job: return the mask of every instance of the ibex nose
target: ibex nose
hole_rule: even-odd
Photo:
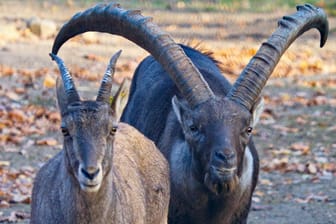
[[[234,159],[235,155],[234,151],[229,149],[223,149],[225,150],[216,151],[215,154],[215,159],[219,161],[226,162],[230,161],[230,160]]]
[[[91,180],[92,180],[99,174],[100,170],[99,168],[93,167],[89,167],[86,169],[82,168],[81,171],[85,177]]]

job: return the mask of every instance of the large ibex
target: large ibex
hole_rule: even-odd
[[[118,91],[111,105],[110,101],[113,75],[116,61],[121,52],[112,57],[95,101],[81,101],[69,72],[60,58],[55,55],[51,55],[58,65],[64,82],[57,82],[57,96],[62,118],[61,128],[64,136],[63,150],[43,166],[38,173],[35,179],[32,198],[31,224],[116,224],[123,223],[146,224],[167,224],[169,201],[169,170],[167,161],[153,143],[136,129],[125,123],[117,123],[118,112],[122,101],[122,92]]]
[[[251,138],[251,132],[257,121],[262,110],[261,92],[281,56],[294,40],[307,30],[317,28],[321,35],[321,48],[324,44],[328,34],[328,22],[323,10],[308,4],[303,6],[298,6],[295,14],[283,17],[279,22],[278,28],[262,46],[243,71],[233,86],[224,78],[214,59],[194,49],[176,44],[169,35],[161,30],[149,19],[140,15],[140,11],[127,11],[116,5],[100,5],[77,14],[63,27],[57,37],[53,47],[53,53],[57,53],[62,44],[75,35],[88,31],[97,31],[120,35],[134,42],[153,55],[144,60],[136,70],[132,83],[129,101],[121,119],[134,126],[155,142],[170,162],[171,194],[169,217],[169,223],[246,223],[252,195],[258,179],[259,159]]]

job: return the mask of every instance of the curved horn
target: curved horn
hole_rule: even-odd
[[[108,66],[102,80],[101,85],[99,89],[96,101],[102,101],[108,103],[110,102],[110,96],[112,87],[113,77],[115,70],[115,66],[118,59],[122,51],[120,49],[118,52],[114,54],[111,58]]]
[[[282,55],[295,39],[308,30],[312,28],[315,28],[319,30],[321,37],[320,46],[322,47],[326,42],[328,35],[328,24],[327,17],[323,10],[315,7],[309,4],[305,4],[304,6],[297,6],[298,11],[294,14],[289,16],[284,16],[278,23],[278,28],[266,42],[262,44],[262,45],[256,54],[242,72],[230,91],[227,96],[232,100],[242,105],[249,110],[251,109],[255,101],[258,97]]]
[[[170,76],[183,96],[189,103],[193,107],[215,96],[198,70],[191,61],[185,54],[183,50],[179,45],[175,43],[169,35],[161,30],[156,24],[152,23],[152,19],[141,15],[139,10],[129,11],[123,9],[117,4],[112,4],[108,5],[102,4],[98,5],[83,12],[78,13],[71,18],[61,29],[56,38],[53,47],[52,52],[56,54],[61,46],[69,39],[79,34],[89,31],[107,32],[108,33],[122,36],[130,40],[146,50],[160,63]]]
[[[71,76],[69,72],[62,59],[56,55],[52,53],[49,53],[50,57],[56,62],[59,68],[61,75],[63,83],[67,98],[67,102],[70,103],[78,101],[80,101],[80,98],[75,87],[75,85]]]

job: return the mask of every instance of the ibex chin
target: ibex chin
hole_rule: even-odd
[[[34,184],[32,198],[31,223],[36,224],[77,224],[113,224],[126,223],[149,224],[162,224],[167,223],[169,200],[169,174],[168,163],[164,157],[151,141],[134,128],[124,123],[117,123],[117,116],[116,111],[120,111],[121,90],[110,104],[110,97],[115,64],[120,52],[112,58],[105,74],[97,97],[95,101],[81,101],[70,74],[60,58],[51,53],[51,57],[57,62],[64,82],[57,82],[57,97],[62,119],[61,129],[64,136],[63,150],[43,166],[37,174]]]
[[[170,167],[171,194],[169,214],[169,223],[193,224],[204,223],[246,223],[251,203],[251,198],[257,182],[259,165],[258,155],[251,138],[252,130],[259,118],[262,108],[261,92],[281,56],[294,40],[307,30],[317,28],[321,35],[321,47],[325,43],[328,33],[328,23],[324,11],[309,4],[302,6],[298,6],[295,14],[283,17],[279,22],[278,28],[268,40],[261,47],[232,86],[222,74],[216,61],[209,56],[189,47],[176,44],[169,35],[137,11],[127,11],[116,5],[98,5],[74,16],[60,31],[53,47],[53,53],[57,53],[59,49],[67,40],[76,35],[88,31],[97,31],[124,36],[148,51],[152,55],[144,60],[135,71],[131,87],[130,97],[121,119],[137,128],[146,136],[153,140],[169,161]]]

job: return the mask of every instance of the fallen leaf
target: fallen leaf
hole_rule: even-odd
[[[84,58],[88,60],[95,61],[105,61],[106,59],[100,56],[93,54],[87,54],[83,56],[85,57]]]
[[[47,115],[49,121],[50,119],[50,121],[55,123],[58,122],[58,124],[61,120],[61,117],[59,112],[53,111],[54,112],[49,112]]]
[[[252,210],[255,211],[259,211],[272,210],[272,206],[266,205],[260,205],[252,204]]]
[[[40,68],[42,69],[38,69],[34,72],[34,76],[36,77],[39,77],[44,76],[49,73],[49,68]]]
[[[21,98],[16,92],[12,91],[6,91],[5,96],[12,100],[17,101],[21,99]]]
[[[54,78],[49,75],[47,75],[44,80],[43,82],[43,86],[47,88],[54,88],[56,84],[56,82],[55,78]]]
[[[10,161],[0,161],[0,166],[10,166]]]
[[[31,200],[30,201],[30,196],[28,195],[17,194],[13,194],[12,197],[13,198],[9,201],[12,203],[19,203],[30,204]]]
[[[316,174],[318,170],[316,165],[312,163],[308,163],[307,165],[306,163],[306,168],[309,174]]]
[[[17,94],[21,94],[19,95],[24,94],[27,92],[25,88],[19,87],[18,87],[14,89],[14,92]]]
[[[296,151],[300,151],[302,155],[306,155],[310,153],[310,145],[308,143],[302,142],[297,142],[292,144],[291,143],[290,149]]]
[[[15,71],[14,69],[8,66],[1,64],[0,67],[0,75],[9,76],[13,75]]]
[[[272,127],[276,130],[278,130],[282,132],[283,134],[292,133],[296,133],[300,130],[297,128],[291,128],[280,125],[273,125]]]
[[[9,119],[11,119],[17,122],[22,122],[26,120],[27,118],[27,117],[23,111],[18,109],[14,109],[10,111],[9,111],[8,115]]]
[[[294,199],[295,202],[300,203],[308,203],[312,201],[327,202],[328,200],[328,196],[322,195],[311,194],[309,195],[305,198],[298,198]]]
[[[0,208],[6,208],[10,207],[10,205],[7,201],[1,200],[0,203]]]
[[[15,214],[18,219],[29,219],[30,217],[30,213],[23,212],[17,211],[16,210],[16,214]]]
[[[256,203],[260,203],[261,201],[259,197],[257,197],[253,196],[252,199],[253,202]]]
[[[5,222],[13,223],[14,222],[18,222],[20,220],[26,219],[30,218],[30,214],[24,212],[16,211],[12,211],[9,216],[0,216],[0,223]]]
[[[52,138],[44,138],[46,139],[37,140],[36,143],[38,145],[43,145],[54,146],[58,145],[58,141],[56,139]]]

